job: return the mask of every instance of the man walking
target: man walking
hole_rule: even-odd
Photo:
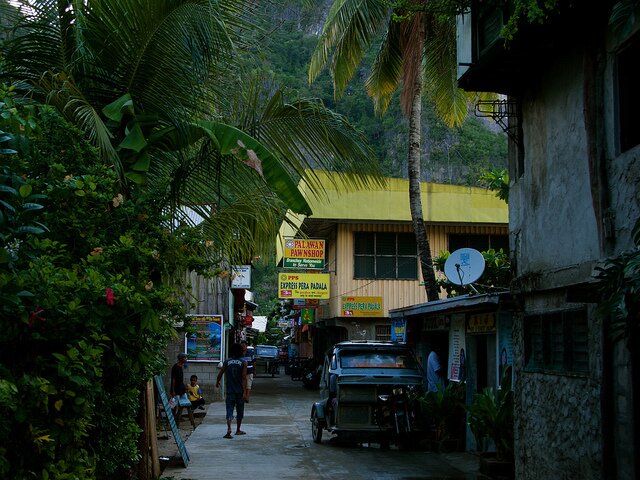
[[[241,344],[235,343],[230,347],[230,357],[224,362],[223,366],[217,376],[216,387],[220,388],[220,383],[223,375],[225,375],[226,393],[226,408],[227,432],[224,438],[231,439],[232,435],[231,423],[233,419],[234,407],[236,412],[236,417],[237,427],[235,435],[243,435],[246,433],[241,430],[241,425],[244,414],[244,404],[247,394],[247,364],[241,359],[243,350]]]

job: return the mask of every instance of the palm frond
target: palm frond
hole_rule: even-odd
[[[257,173],[231,156],[217,154],[217,149],[206,139],[199,149],[192,149],[190,156],[181,151],[162,152],[162,162],[155,162],[151,174],[151,184],[169,200],[175,224],[193,222],[185,213],[186,206],[203,220],[200,225],[218,253],[236,263],[259,251],[265,252],[271,247],[286,207]]]
[[[52,0],[34,2],[23,0],[23,16],[15,15],[17,23],[3,46],[8,76],[32,81],[37,88],[33,93],[42,101],[65,98],[73,100],[71,107],[66,101],[56,105],[69,116],[70,112],[82,112],[79,126],[86,129],[88,135],[97,141],[103,150],[108,150],[105,132],[95,113],[125,93],[130,93],[139,112],[153,112],[167,123],[177,125],[185,118],[201,118],[216,108],[214,99],[223,97],[225,72],[232,63],[232,43],[224,22],[238,11],[238,1],[186,0],[132,0],[59,2]],[[81,110],[77,110],[79,104],[85,105]]]
[[[92,34],[88,39],[93,53],[91,82],[107,91],[111,89],[120,94],[128,92],[143,111],[162,112],[168,118],[177,119],[189,112],[199,111],[204,107],[211,108],[210,103],[221,93],[210,80],[215,73],[224,71],[232,59],[232,42],[225,27],[226,12],[219,7],[218,3],[207,0],[122,0],[110,2],[96,2],[87,18],[88,28]]]
[[[438,18],[430,18],[428,25],[427,38],[424,51],[425,55],[425,89],[427,94],[434,102],[436,113],[448,126],[461,126],[468,114],[469,106],[467,94],[458,88],[456,79],[457,69],[455,45],[455,21],[451,18],[436,17]]]
[[[308,172],[313,169],[327,169],[354,180],[354,187],[366,182],[379,183],[383,181],[378,161],[363,135],[354,128],[345,117],[330,110],[318,99],[300,99],[291,102],[287,102],[283,91],[274,87],[260,77],[255,77],[247,85],[247,89],[237,89],[237,98],[229,100],[233,107],[227,121],[250,133],[258,140],[266,145],[280,160],[293,177],[299,179],[305,178],[308,185],[314,188],[320,186]]]
[[[38,2],[32,5],[28,0],[21,0],[13,4],[6,3],[0,12],[10,23],[11,27],[7,31],[2,47],[2,52],[5,64],[5,74],[8,78],[36,81],[46,71],[60,72],[65,70],[66,65],[61,46],[63,28],[60,24],[57,9],[57,3],[53,0]]]
[[[47,92],[46,103],[54,105],[63,116],[87,135],[89,140],[99,148],[103,157],[108,159],[112,162],[121,170],[118,154],[112,144],[113,136],[101,116],[83,95],[72,80],[68,79],[64,73],[55,74],[47,72],[39,79],[33,83],[40,92]]]
[[[370,47],[374,39],[381,31],[389,14],[389,8],[379,0],[337,0],[332,6],[317,45],[312,55],[309,71],[309,82],[312,83],[317,77],[332,55],[330,69],[334,85],[334,90],[336,97],[341,96],[347,84],[356,71],[365,53]]]
[[[364,174],[382,178],[377,158],[361,132],[359,132],[349,123],[345,117],[327,109],[321,101],[314,99],[302,99],[292,103],[279,102],[271,105],[260,119],[258,137],[268,145],[299,174],[310,168],[321,168],[344,174]]]
[[[371,73],[365,83],[366,88],[369,96],[373,98],[375,112],[380,114],[385,112],[394,93],[398,87],[402,73],[402,51],[400,46],[401,24],[390,18],[387,30],[383,38],[376,58],[373,65]]]
[[[308,204],[297,188],[297,181],[282,164],[280,159],[268,148],[264,144],[242,131],[230,125],[213,121],[202,121],[195,123],[183,124],[182,130],[191,130],[187,136],[173,127],[167,127],[156,133],[149,139],[156,149],[171,151],[176,151],[187,147],[204,138],[208,139],[213,146],[213,150],[208,150],[215,156],[231,156],[235,158],[238,165],[243,164],[254,170],[283,202],[287,207],[299,213],[310,214]]]

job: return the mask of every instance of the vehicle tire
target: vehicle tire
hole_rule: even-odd
[[[321,420],[318,416],[316,411],[314,408],[312,415],[312,433],[313,441],[318,444],[322,442],[323,428],[323,424]]]
[[[415,448],[415,442],[413,437],[409,434],[405,434],[399,438],[397,444],[398,448],[402,451],[413,451]]]

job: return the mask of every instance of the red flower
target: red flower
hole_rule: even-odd
[[[109,288],[106,288],[106,301],[107,305],[112,306],[114,305],[115,301],[117,298],[114,293],[113,289]]]
[[[29,313],[29,319],[28,323],[29,327],[32,327],[36,321],[44,321],[47,319],[43,317],[42,318],[41,314],[44,313],[44,309],[40,306],[36,306],[35,310]]]

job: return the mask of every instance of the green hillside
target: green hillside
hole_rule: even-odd
[[[289,91],[295,96],[320,98],[331,108],[344,115],[358,128],[364,132],[372,145],[386,174],[395,177],[406,177],[407,133],[407,123],[400,111],[398,101],[392,101],[389,110],[380,118],[374,115],[372,102],[366,95],[363,82],[367,75],[367,66],[362,68],[358,78],[354,78],[341,99],[334,99],[330,77],[326,72],[310,87],[307,82],[308,64],[324,21],[325,14],[331,2],[326,0],[291,0],[287,1],[262,3],[253,14],[256,27],[251,33],[251,41],[248,47],[247,67]],[[423,152],[422,174],[423,180],[436,182],[475,185],[482,170],[491,167],[506,168],[507,148],[507,136],[485,119],[476,118],[472,113],[460,129],[450,129],[436,119],[431,105],[425,99],[423,129]]]

